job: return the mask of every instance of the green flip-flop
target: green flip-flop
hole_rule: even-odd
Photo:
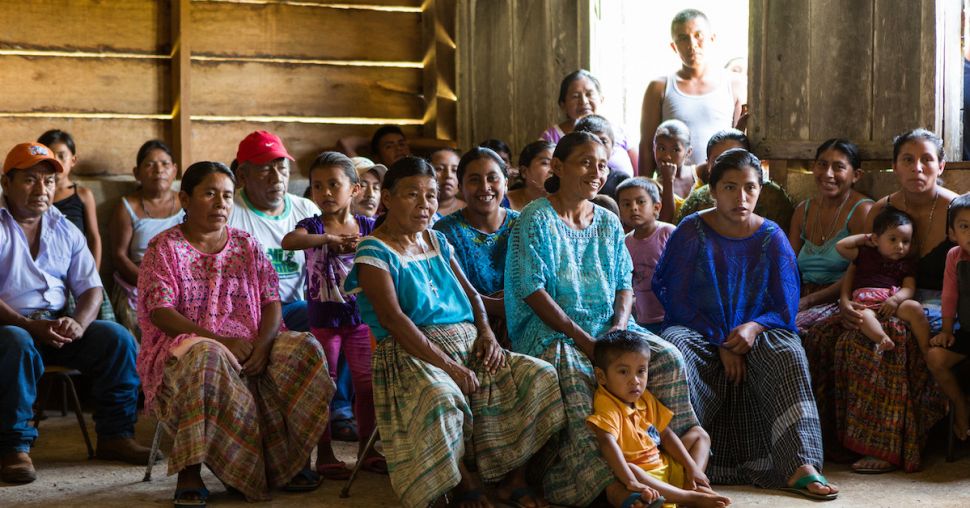
[[[807,489],[807,486],[812,483],[817,482],[825,486],[829,485],[827,480],[822,474],[811,474],[801,477],[793,486],[781,488],[782,491],[797,494],[807,498],[823,501],[828,501],[836,499],[839,495],[837,493],[823,494],[814,493]]]

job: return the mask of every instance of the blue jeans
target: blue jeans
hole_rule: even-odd
[[[331,421],[353,419],[353,389],[350,369],[342,353],[338,363],[338,375],[336,381],[336,391],[331,402]],[[282,317],[287,329],[294,331],[309,332],[309,324],[306,300],[297,300],[292,302],[282,304]]]
[[[47,346],[38,346],[25,329],[13,326],[0,326],[0,388],[0,450],[0,454],[14,451],[27,452],[39,433],[30,424],[37,392],[36,386],[44,370],[44,362],[76,369],[93,377],[93,391],[96,407],[93,417],[98,438],[132,437],[134,432],[139,381],[135,368],[137,347],[133,337],[126,329],[114,322],[93,321],[81,338],[58,349]]]

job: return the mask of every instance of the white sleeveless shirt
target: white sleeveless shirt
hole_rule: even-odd
[[[720,84],[711,92],[701,95],[687,95],[676,87],[677,77],[675,73],[667,77],[664,96],[661,121],[676,119],[684,122],[690,129],[692,153],[686,164],[696,165],[705,162],[707,144],[712,135],[721,130],[733,127],[733,119],[735,108],[735,101],[731,88],[730,77],[725,70],[721,75]]]

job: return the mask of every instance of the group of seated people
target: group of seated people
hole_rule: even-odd
[[[3,482],[28,483],[37,477],[28,452],[39,433],[29,423],[45,363],[74,367],[92,377],[98,458],[145,465],[150,451],[133,439],[139,397],[173,439],[167,472],[178,475],[174,506],[204,506],[210,493],[200,474],[204,463],[228,489],[252,501],[269,499],[272,488],[305,492],[352,474],[330,444],[349,429],[359,443],[357,459],[364,470],[386,475],[402,506],[425,508],[447,495],[455,507],[589,505],[602,498],[613,507],[728,506],[732,501],[714,490],[717,484],[749,484],[822,500],[836,499],[839,489],[822,475],[823,459],[851,461],[856,472],[917,471],[928,431],[951,407],[958,439],[970,435],[967,400],[951,370],[970,353],[960,319],[970,315],[970,199],[941,186],[945,162],[940,137],[918,128],[894,139],[892,166],[900,187],[876,203],[852,187],[862,175],[858,148],[848,140],[833,138],[819,146],[812,166],[817,192],[795,207],[783,189],[769,180],[742,131],[721,128],[696,148],[686,122],[661,120],[651,137],[657,180],[637,175],[641,154],[597,112],[599,81],[585,70],[564,78],[558,99],[566,117],[523,148],[516,165],[508,144],[492,139],[466,151],[428,142],[427,158],[415,157],[402,129],[384,125],[370,139],[373,160],[358,156],[351,141],[319,154],[308,167],[308,199],[288,192],[295,161],[275,134],[257,130],[241,141],[233,163],[195,161],[180,174],[165,143],[149,140],[136,154],[137,189],[121,198],[112,217],[107,252],[115,270],[109,299],[98,272],[103,251],[91,192],[70,181],[77,150],[70,134],[54,130],[8,151],[0,179],[0,385],[0,453]],[[377,431],[382,453],[364,444]]]

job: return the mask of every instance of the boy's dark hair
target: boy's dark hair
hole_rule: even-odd
[[[653,179],[640,176],[627,179],[622,182],[616,187],[615,194],[618,200],[622,191],[634,188],[639,188],[643,189],[655,204],[661,202],[661,191],[660,184]]]
[[[539,140],[527,144],[522,150],[519,156],[518,165],[521,166],[528,167],[537,156],[544,150],[554,150],[556,146],[555,144],[545,140]]]
[[[880,235],[890,228],[913,224],[911,216],[905,212],[890,205],[887,205],[875,218],[873,222],[873,233]]]
[[[594,114],[590,114],[577,121],[574,127],[574,132],[588,132],[594,134],[604,134],[615,144],[615,138],[614,131],[609,121],[604,117]]]
[[[732,128],[731,128],[718,131],[709,138],[706,148],[706,155],[709,160],[711,152],[716,145],[722,142],[730,140],[736,141],[741,144],[744,149],[750,151],[750,142],[747,136],[742,131]]]
[[[619,218],[619,208],[615,200],[611,197],[605,194],[598,194],[588,200],[595,205],[599,206],[611,212]]]
[[[401,128],[395,125],[383,125],[376,130],[373,135],[371,141],[371,152],[375,155],[379,153],[379,147],[381,139],[388,134],[398,134],[406,138]]]
[[[311,164],[308,172],[308,176],[312,180],[313,171],[318,168],[322,168],[334,166],[340,167],[352,184],[359,183],[359,178],[352,160],[342,153],[331,151],[325,151],[318,155]]]
[[[53,129],[45,132],[38,138],[37,142],[46,146],[52,149],[52,145],[56,143],[63,143],[68,148],[72,155],[76,155],[76,146],[73,137],[67,132],[57,129]]]
[[[708,18],[702,11],[695,9],[689,8],[679,11],[674,17],[671,22],[670,29],[672,35],[678,26],[686,23],[694,19],[699,18],[703,19],[709,26],[710,22]]]
[[[953,227],[956,216],[963,210],[970,210],[970,193],[959,196],[952,200],[948,207],[947,218],[947,230]]]
[[[510,161],[512,160],[512,151],[508,144],[501,140],[492,138],[491,139],[487,139],[481,142],[478,146],[490,149],[496,153],[499,154],[503,153],[507,154]]]
[[[649,361],[651,354],[649,343],[640,334],[626,330],[616,330],[605,335],[596,341],[594,345],[594,356],[593,360],[594,366],[606,371],[609,366],[620,354],[628,352],[636,352],[644,354]]]

